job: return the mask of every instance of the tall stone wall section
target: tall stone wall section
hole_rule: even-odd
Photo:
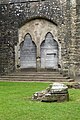
[[[63,63],[64,63],[63,68],[64,66],[63,70],[64,68],[63,72],[64,71],[66,75],[66,73],[71,76],[76,76],[73,74],[75,74],[74,70],[75,66],[74,54],[75,48],[74,44],[75,42],[75,34],[74,36],[76,28],[73,27],[75,27],[74,19],[75,17],[75,8],[73,6],[74,4],[70,1],[72,0],[67,0],[66,2],[65,17],[64,23],[65,25],[65,29],[64,42],[64,46],[66,51],[65,52],[65,57],[62,58],[65,59]],[[74,29],[74,32],[73,30]]]
[[[14,48],[18,41],[18,28],[19,28],[27,22],[33,19],[40,18],[45,19],[54,23],[55,25],[60,26],[62,23],[62,13],[59,2],[54,0],[39,1],[37,0],[36,1],[32,0],[27,1],[19,0],[2,0],[0,6],[0,64],[0,74],[6,74],[10,72],[14,71],[15,67],[15,53]]]
[[[65,51],[63,52],[62,53],[62,63],[63,67],[62,65],[63,73],[65,75],[67,75],[71,77],[72,76],[75,80],[75,76],[76,78],[80,73],[80,69],[79,71],[80,66],[80,62],[78,61],[80,61],[79,48],[80,48],[79,45],[79,32],[80,34],[79,29],[80,31],[79,27],[80,29],[79,20],[79,12],[78,14],[79,8],[79,4],[78,2],[78,7],[77,9],[77,5],[76,0],[65,0],[67,1],[63,3],[63,7],[64,21],[61,28],[62,28],[62,51]],[[78,11],[76,10],[78,9]]]
[[[79,76],[80,74],[80,4],[79,0],[55,0],[43,0],[45,1],[37,0],[1,0],[0,3],[0,74],[6,74],[14,71],[15,69],[15,45],[17,44],[18,40],[18,29],[26,23],[31,20],[36,19],[40,19],[38,18],[44,19],[50,21],[54,24],[58,26],[59,30],[58,34],[58,38],[61,44],[61,52],[62,60],[61,58],[62,67],[62,71],[64,75],[73,76],[71,77]]]
[[[77,76],[80,76],[80,1],[78,0],[76,0],[76,18],[77,16],[76,21],[76,42],[77,46],[77,50],[76,54],[77,52],[77,57],[76,58],[78,62],[77,65],[77,73],[76,71]]]
[[[61,26],[61,33],[62,47],[62,71],[64,75],[69,75],[70,73],[69,69],[70,67],[70,50],[71,36],[71,13],[70,0],[64,0],[66,1],[62,3],[63,19],[64,17],[63,22]]]
[[[71,38],[70,51],[70,58],[71,62],[70,67],[70,75],[75,77],[77,75],[78,69],[78,61],[79,63],[78,58],[78,44],[76,40],[76,18],[77,20],[76,12],[77,14],[76,9],[76,0],[72,0],[70,1],[71,7]]]

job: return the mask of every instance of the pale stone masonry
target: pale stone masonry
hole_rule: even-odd
[[[57,65],[56,69],[63,73],[63,74],[68,76],[74,78],[78,77],[80,74],[80,4],[79,0],[0,0],[0,74],[8,74],[16,70],[16,69],[20,69],[21,64],[26,61],[31,61],[27,59],[32,58],[31,65],[35,58],[35,69],[40,70],[44,60],[45,58],[45,63],[46,63],[43,68],[45,69],[47,68],[51,68],[52,70],[51,63],[53,67],[54,70],[55,68],[55,61],[57,61]],[[35,51],[35,55],[34,57],[34,53],[31,53],[33,57],[30,56],[30,53],[28,55],[20,54],[21,46],[22,43],[22,46],[25,40],[24,38],[28,34],[31,36],[25,39],[28,40],[31,38],[32,42],[36,47],[34,48],[36,52]],[[53,47],[51,42],[53,38],[54,42],[55,45]],[[44,54],[43,55],[44,57],[41,58],[42,54],[41,51],[42,50]],[[25,57],[29,56],[29,58]],[[28,49],[29,51],[30,52],[30,49]],[[50,35],[47,34],[50,33]]]
[[[33,94],[32,99],[33,100],[44,102],[60,102],[69,101],[69,97],[68,88],[65,84],[59,83],[55,83],[57,82],[54,83],[44,90],[42,91],[37,92]]]

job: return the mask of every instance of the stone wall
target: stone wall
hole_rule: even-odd
[[[76,77],[75,76],[80,74],[80,51],[80,21],[80,4],[79,0],[55,0],[57,1],[53,0],[1,0],[0,3],[0,74],[6,74],[11,72],[15,70],[15,45],[17,45],[18,41],[18,29],[22,27],[23,25],[32,20],[38,19],[42,19],[50,21],[58,27],[58,39],[61,44],[61,56],[62,56],[61,60],[62,66],[62,70],[63,74]]]
[[[76,0],[76,18],[77,16],[76,21],[76,42],[77,52],[76,50],[77,55],[76,59],[77,63],[77,73],[76,71],[77,76],[80,76],[80,1],[78,0]]]
[[[57,26],[58,24],[60,25],[62,21],[62,14],[59,2],[55,3],[57,2],[55,0],[53,1],[54,0],[48,1],[49,0],[44,1],[40,2],[42,1],[34,1],[36,2],[32,1],[30,2],[26,1],[26,2],[22,0],[19,1],[19,0],[8,2],[8,0],[4,1],[2,1],[0,5],[0,25],[1,23],[0,28],[0,57],[1,55],[0,62],[1,62],[0,67],[0,73],[8,73],[14,70],[15,69],[14,66],[15,66],[14,63],[15,58],[13,57],[15,57],[14,52],[14,47],[18,41],[18,28],[25,24],[27,22],[33,19],[40,18],[46,19],[56,24]]]
[[[62,31],[62,47],[63,45],[62,49],[63,53],[62,51],[62,61],[63,69],[62,67],[63,73],[64,74],[68,74],[68,76],[71,76],[75,78],[76,75],[77,77],[80,73],[80,69],[79,71],[80,66],[80,62],[78,61],[80,61],[79,48],[80,48],[79,45],[79,32],[80,34],[79,30],[80,26],[79,23],[78,19],[79,21],[79,15],[78,10],[79,12],[79,7],[77,9],[77,5],[76,0],[67,0],[67,1],[63,3],[63,8],[62,6],[64,13],[63,11],[64,17],[64,22],[62,26],[61,25]],[[79,2],[78,5],[79,6]]]
[[[75,64],[74,66],[75,62],[74,58],[75,46],[74,47],[75,39],[75,33],[76,27],[74,21],[75,18],[76,20],[75,16],[76,18],[75,10],[76,12],[75,5],[76,7],[75,3],[70,0],[67,0],[64,4],[65,8],[64,6],[65,9],[64,12],[65,10],[64,15],[64,19],[63,32],[64,30],[63,44],[64,48],[63,46],[63,52],[64,50],[62,57],[63,55],[63,68],[64,74],[69,74],[67,75],[73,76],[75,73],[74,68],[75,70]]]

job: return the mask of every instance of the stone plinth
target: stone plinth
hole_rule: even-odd
[[[66,85],[59,83],[54,83],[47,88],[47,89],[40,92],[36,92],[32,97],[33,100],[35,100],[43,102],[59,102],[68,101],[69,100],[68,87]]]

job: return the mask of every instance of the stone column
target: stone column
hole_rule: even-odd
[[[75,78],[76,74],[76,62],[77,56],[76,57],[77,53],[76,39],[76,21],[75,23],[76,19],[76,0],[72,0],[70,1],[71,5],[71,38],[70,51],[70,62],[71,60],[70,65],[69,71],[70,75],[71,76]]]
[[[76,59],[77,63],[76,65],[77,69],[76,74],[79,79],[80,73],[80,0],[76,0],[76,18],[77,16],[76,25],[76,37],[77,51],[77,55]]]
[[[16,71],[18,69],[20,69],[20,48],[19,43],[16,47],[15,45],[15,67]]]
[[[37,49],[37,56],[36,60],[37,64],[37,71],[40,71],[41,67],[41,63],[40,50],[40,46],[38,42]]]
[[[63,22],[61,26],[61,27],[60,31],[61,29],[63,30],[59,32],[61,32],[62,37],[61,35],[61,41],[62,39],[61,43],[62,47],[61,48],[62,62],[62,70],[64,75],[68,75],[69,65],[69,60],[70,62],[69,57],[70,59],[69,54],[70,45],[71,35],[71,21],[70,6],[70,0],[65,0],[65,2],[62,1],[62,5],[63,17]]]

